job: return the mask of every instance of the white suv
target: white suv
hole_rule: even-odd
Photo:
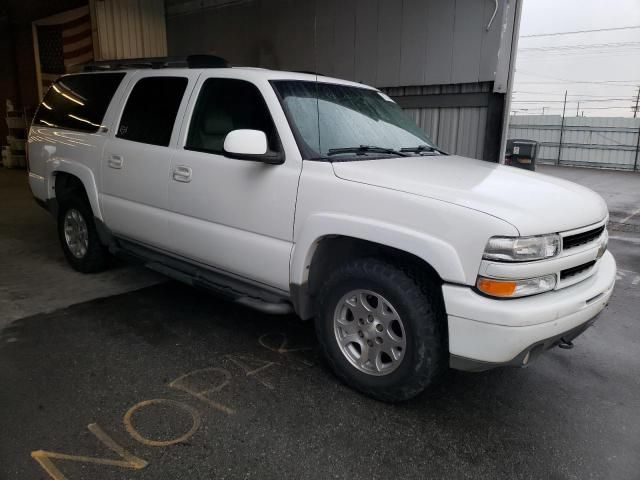
[[[64,76],[53,84],[38,110],[29,133],[29,181],[34,197],[57,217],[61,245],[70,264],[80,272],[96,272],[108,266],[110,254],[125,254],[168,276],[217,291],[242,304],[270,313],[294,312],[303,319],[315,318],[317,337],[331,367],[344,382],[376,398],[391,401],[410,398],[434,382],[446,369],[481,370],[503,365],[525,366],[551,346],[571,347],[571,340],[587,328],[610,300],[616,274],[615,260],[607,249],[607,207],[597,194],[573,183],[513,168],[444,153],[382,92],[360,84],[315,75],[248,68],[231,68],[199,57],[178,69],[159,59],[152,69],[98,64],[93,72]]]

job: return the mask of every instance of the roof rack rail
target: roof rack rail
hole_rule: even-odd
[[[312,75],[321,76],[327,76],[317,71],[305,70],[293,70],[292,73],[308,74]]]
[[[173,56],[167,57],[158,57],[136,58],[112,60],[98,61],[87,64],[84,68],[84,72],[112,70],[118,70],[130,68],[149,68],[153,69],[168,68],[228,68],[229,65],[226,59],[212,55],[191,55],[184,57]]]

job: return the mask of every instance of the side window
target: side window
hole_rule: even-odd
[[[101,126],[103,118],[114,94],[125,75],[124,73],[102,73],[98,74],[81,74],[65,76],[54,82],[48,91],[38,109],[34,118],[34,124],[45,126],[71,129],[95,133]]]
[[[263,131],[267,137],[270,150],[276,152],[281,150],[275,126],[263,97],[257,87],[249,82],[240,79],[206,79],[201,89],[194,111],[190,125],[185,148],[191,150],[222,154],[225,137],[230,131],[238,129],[250,129]]]
[[[123,112],[116,136],[120,138],[143,143],[164,146],[168,146],[179,106],[184,94],[188,81],[185,77],[147,77],[138,81],[131,92]]]

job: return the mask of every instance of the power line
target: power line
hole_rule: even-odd
[[[596,49],[580,48],[573,49],[565,48],[561,49],[535,50],[529,51],[524,49],[518,51],[519,57],[538,57],[543,56],[547,58],[551,56],[556,57],[570,56],[575,57],[580,57],[601,55],[616,56],[623,54],[635,54],[640,48],[640,42],[637,46],[622,46],[615,50],[609,50],[605,48]]]
[[[564,93],[543,92],[539,91],[536,92],[532,91],[528,91],[516,90],[511,93],[516,94],[530,94],[553,95],[558,95],[562,96]],[[569,97],[578,97],[609,98],[609,95],[604,95],[582,94],[568,94]],[[627,98],[635,98],[635,96],[631,96]]]
[[[583,61],[591,57],[600,57],[605,56],[609,58],[624,56],[636,56],[640,54],[640,47],[627,50],[617,50],[613,52],[601,51],[593,51],[561,52],[525,52],[519,55],[517,59],[519,65],[523,61],[529,61],[533,62],[542,60],[546,62],[560,60],[565,62],[570,60]]]
[[[549,81],[544,82],[542,81],[517,81],[516,83],[520,85],[530,84],[547,85],[555,85],[578,84],[602,84],[607,85],[611,87],[620,87],[629,86],[634,87],[638,84],[632,83],[616,83],[604,82],[582,81],[567,80],[563,81]]]
[[[634,47],[640,45],[640,42],[636,41],[630,42],[610,42],[586,44],[576,44],[572,45],[570,44],[536,47],[527,47],[519,48],[517,52],[539,51],[544,52],[560,50],[580,50],[598,48],[596,49],[611,48]]]
[[[633,60],[628,58],[627,60],[632,61],[636,60],[640,54],[640,47],[626,50],[621,49],[612,52],[600,51],[588,51],[560,52],[556,51],[544,52],[525,52],[518,56],[518,64],[522,64],[524,61],[537,62],[542,61],[547,62],[560,60],[565,62],[573,60],[582,62],[589,61],[589,58],[600,58],[604,57],[608,59],[622,56],[627,57],[635,57]]]
[[[589,107],[581,108],[581,110],[599,110],[620,109],[627,109],[630,107],[626,106],[610,106],[608,107]],[[532,108],[529,109],[525,108],[520,109],[517,111],[523,111],[540,110],[543,108],[541,105],[540,107]],[[562,108],[558,106],[559,107],[544,107],[547,110],[562,110]]]
[[[607,97],[591,99],[587,98],[583,98],[583,96],[576,96],[579,98],[573,99],[569,99],[569,101],[599,102],[620,101],[626,101],[635,100],[635,96],[631,97]],[[526,98],[518,101],[537,102],[559,102],[562,100],[556,99],[545,99],[547,98],[540,99],[530,98]]]
[[[640,82],[640,80],[609,80],[589,81],[585,81],[571,80],[563,78],[552,76],[546,75],[542,75],[538,73],[534,73],[522,70],[517,70],[517,73],[523,74],[528,76],[532,76],[542,78],[571,82],[586,83],[598,83],[596,84],[605,83],[609,83],[632,82]]]
[[[606,103],[616,101],[621,101],[628,102],[636,99],[630,97],[628,98],[621,98],[599,99],[583,99],[579,98],[574,100],[566,100],[573,103],[577,102],[589,103],[596,102],[604,102]],[[563,100],[550,100],[546,99],[532,100],[515,100],[515,99],[511,102],[520,103],[563,103]]]
[[[636,29],[640,28],[640,25],[635,25],[633,26],[617,27],[609,28],[582,30],[573,31],[557,32],[535,34],[521,35],[520,38],[527,38],[542,37],[557,36],[577,34],[585,33],[589,33],[611,31],[618,31],[625,30]]]

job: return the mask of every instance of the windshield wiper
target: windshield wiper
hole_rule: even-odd
[[[400,152],[409,152],[416,153],[429,152],[433,152],[442,153],[441,151],[429,145],[424,144],[414,147],[401,148]]]
[[[329,149],[327,153],[328,156],[336,155],[337,154],[354,153],[358,155],[364,155],[368,153],[384,153],[391,154],[404,157],[408,156],[407,154],[397,150],[390,148],[366,145],[361,145],[358,147],[353,147],[337,148]]]

